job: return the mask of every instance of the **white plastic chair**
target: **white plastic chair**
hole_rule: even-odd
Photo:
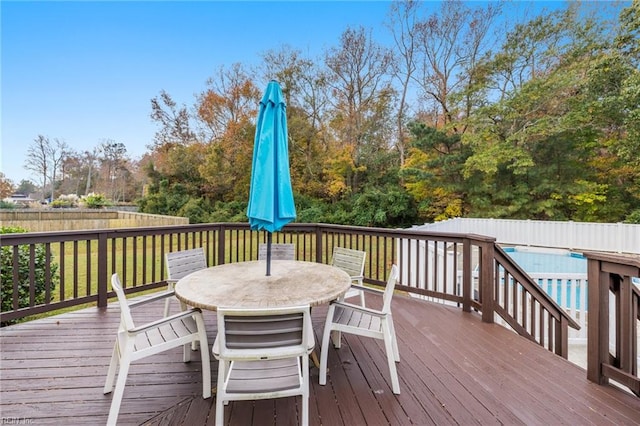
[[[295,244],[281,243],[271,244],[271,260],[295,260]],[[260,244],[259,247],[258,260],[266,260],[267,256],[267,244]]]
[[[194,308],[143,325],[135,326],[130,310],[144,304],[161,300],[166,297],[171,297],[174,293],[166,292],[129,304],[124,293],[118,274],[112,274],[112,287],[117,295],[121,312],[121,319],[104,388],[104,394],[112,392],[116,373],[119,364],[118,377],[106,425],[115,425],[117,420],[129,369],[131,363],[140,359],[182,346],[184,363],[190,361],[191,353],[190,346],[195,342],[199,342],[202,348],[201,353],[203,384],[203,395],[205,399],[211,397],[211,384],[210,359],[206,333],[202,314],[199,309]]]
[[[352,304],[342,301],[335,301],[330,304],[324,328],[322,344],[319,377],[319,385],[325,385],[326,381],[328,350],[329,340],[333,331],[333,343],[336,348],[340,348],[342,332],[384,340],[384,344],[390,373],[393,393],[400,394],[400,388],[395,363],[400,361],[400,359],[391,310],[391,302],[398,275],[397,265],[393,265],[384,291],[366,287],[361,287],[363,291],[382,294],[383,300],[383,309],[377,310]]]
[[[309,414],[308,402],[309,396],[309,353],[313,350],[314,342],[309,305],[293,307],[266,309],[229,309],[221,308],[217,309],[218,334],[212,350],[213,354],[219,361],[216,401],[216,426],[222,426],[224,419],[224,407],[229,401],[266,399],[288,397],[300,395],[302,399],[301,425],[307,425]]]
[[[168,276],[167,281],[168,287],[168,291],[173,291],[175,283],[180,279],[189,274],[207,267],[206,256],[203,248],[198,248],[166,253],[165,258]],[[176,298],[167,298],[165,302],[164,316],[168,316],[170,301]],[[181,303],[182,311],[186,307]]]
[[[366,257],[366,252],[364,251],[349,249],[335,246],[333,252],[331,265],[346,271],[350,275],[352,282],[359,286],[363,286],[363,276]],[[346,299],[357,296],[360,296],[360,305],[365,307],[365,296],[364,291],[357,287],[351,287],[346,293],[342,299]]]

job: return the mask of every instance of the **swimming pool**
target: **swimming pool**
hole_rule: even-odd
[[[580,310],[587,305],[587,259],[581,254],[567,250],[525,247],[505,247],[504,250],[535,282],[563,308]]]
[[[587,260],[581,253],[571,252],[566,250],[520,247],[507,247],[503,250],[529,274],[544,273],[556,273],[587,274]]]
[[[585,256],[580,253],[559,249],[535,248],[515,246],[517,247],[506,247],[502,249],[525,270],[528,274],[547,273],[554,273],[587,274],[587,260]],[[640,287],[640,278],[634,276],[631,281]]]

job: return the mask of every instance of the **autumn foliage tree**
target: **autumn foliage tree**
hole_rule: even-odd
[[[206,184],[204,192],[213,200],[228,201],[245,198],[249,191],[256,113],[261,94],[249,76],[237,63],[228,70],[220,69],[216,79],[210,79],[209,88],[198,97],[198,117],[207,130],[206,156],[199,170]]]
[[[591,15],[578,2],[522,20],[505,20],[504,9],[518,5],[506,3],[467,3],[449,0],[433,8],[421,1],[392,2],[390,26],[393,42],[388,47],[377,42],[367,28],[349,28],[316,59],[288,46],[266,52],[256,74],[240,63],[216,71],[191,108],[177,103],[165,91],[152,100],[152,116],[159,128],[149,154],[144,159],[148,191],[139,204],[144,211],[188,216],[194,221],[245,220],[256,118],[263,85],[272,78],[280,81],[286,99],[291,172],[299,220],[377,226],[398,226],[462,216],[595,221],[640,220],[640,145],[640,77],[638,69],[638,0],[623,8],[617,23],[611,26],[599,14]]]

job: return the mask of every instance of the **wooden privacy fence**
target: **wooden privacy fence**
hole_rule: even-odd
[[[104,209],[68,209],[30,209],[0,210],[0,223],[9,227],[20,227],[32,232],[50,232],[72,230],[107,229],[116,229],[128,227],[139,227],[181,225],[190,223],[188,218]]]
[[[459,306],[466,312],[480,312],[484,322],[494,322],[498,317],[516,332],[566,358],[568,327],[580,328],[551,298],[496,245],[493,238],[477,235],[317,224],[290,224],[273,236],[273,243],[293,243],[296,247],[296,260],[329,263],[334,245],[367,251],[363,282],[373,285],[384,285],[392,263],[400,267],[400,282],[397,289],[418,297],[442,301]],[[118,272],[129,294],[166,286],[165,253],[203,246],[209,266],[258,259],[259,244],[266,242],[266,233],[250,230],[247,223],[218,223],[191,225],[40,233],[6,234],[0,240],[0,245],[7,253],[12,272],[11,285],[13,290],[11,308],[0,313],[0,319],[3,323],[33,315],[90,303],[104,308],[114,294],[108,286],[109,275]],[[36,253],[40,249],[47,258],[45,271],[36,271]],[[37,302],[36,283],[44,281],[44,303]],[[20,306],[18,294],[29,294],[26,306]],[[29,260],[20,264],[25,255]]]

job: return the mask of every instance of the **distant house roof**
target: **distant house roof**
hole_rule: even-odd
[[[4,198],[3,201],[7,202],[16,203],[28,203],[36,201],[38,201],[24,194],[14,193],[16,194],[13,194],[9,197]]]

